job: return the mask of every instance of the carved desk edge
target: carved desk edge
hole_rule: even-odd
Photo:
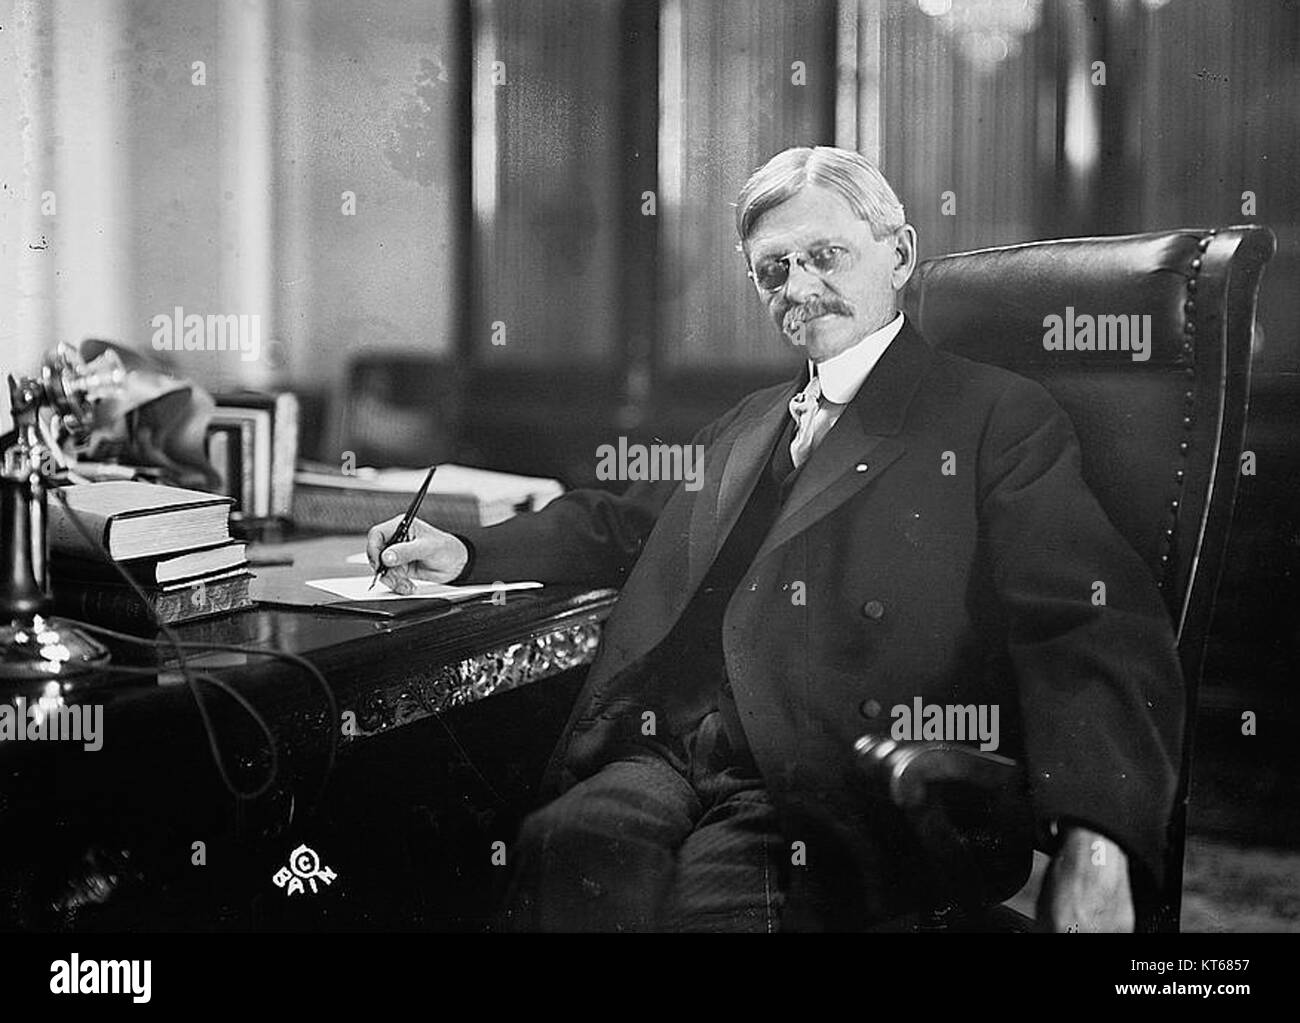
[[[592,663],[601,637],[603,624],[617,598],[617,589],[590,590],[575,598],[573,608],[547,618],[518,638],[497,643],[484,651],[430,669],[413,666],[408,671],[356,692],[355,704],[340,703],[339,711],[345,722],[340,738],[341,752],[362,739],[390,732],[397,728]]]

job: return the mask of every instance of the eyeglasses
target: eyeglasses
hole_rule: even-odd
[[[803,268],[823,277],[843,272],[852,268],[854,261],[853,255],[846,247],[835,245],[814,247],[806,252],[793,251],[784,256],[764,258],[747,273],[761,291],[778,292],[787,284],[792,260]]]

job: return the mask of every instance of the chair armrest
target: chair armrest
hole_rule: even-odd
[[[991,906],[1011,896],[1025,884],[1032,866],[1034,829],[1023,770],[1015,760],[965,746],[940,742],[899,741],[875,736],[863,736],[854,745],[858,765],[873,795],[885,797],[903,813],[916,840],[931,888],[937,893],[936,906],[951,905],[970,910]]]
[[[919,806],[926,801],[934,784],[959,783],[971,786],[974,791],[992,794],[1010,794],[1024,792],[1019,764],[1012,759],[963,745],[934,741],[901,741],[869,735],[859,739],[854,746],[862,770],[873,783],[886,788],[893,803],[903,810]]]

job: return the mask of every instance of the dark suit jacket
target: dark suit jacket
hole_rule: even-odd
[[[1172,627],[1149,571],[1112,526],[1081,478],[1079,449],[1070,420],[1040,385],[1006,371],[936,351],[908,324],[801,471],[775,525],[731,599],[721,625],[728,674],[750,746],[792,841],[804,841],[809,869],[822,864],[841,894],[874,915],[909,905],[906,847],[887,808],[867,804],[854,781],[852,743],[865,732],[889,733],[895,704],[998,704],[1002,754],[1025,759],[1038,822],[1070,817],[1114,838],[1151,877],[1160,879],[1183,726],[1182,682]],[[525,579],[622,585],[594,664],[551,765],[550,786],[559,790],[597,769],[647,704],[638,669],[673,628],[756,484],[801,380],[752,394],[697,435],[707,450],[703,488],[692,492],[675,483],[635,483],[622,495],[576,490],[537,513],[467,534],[476,552],[469,580]],[[1097,581],[1105,583],[1105,605],[1093,604]]]

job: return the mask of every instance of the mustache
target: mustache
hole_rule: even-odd
[[[792,332],[804,323],[824,314],[832,314],[852,317],[854,313],[853,307],[845,301],[833,296],[822,298],[812,298],[805,302],[788,306],[779,312],[779,323],[786,333]]]

